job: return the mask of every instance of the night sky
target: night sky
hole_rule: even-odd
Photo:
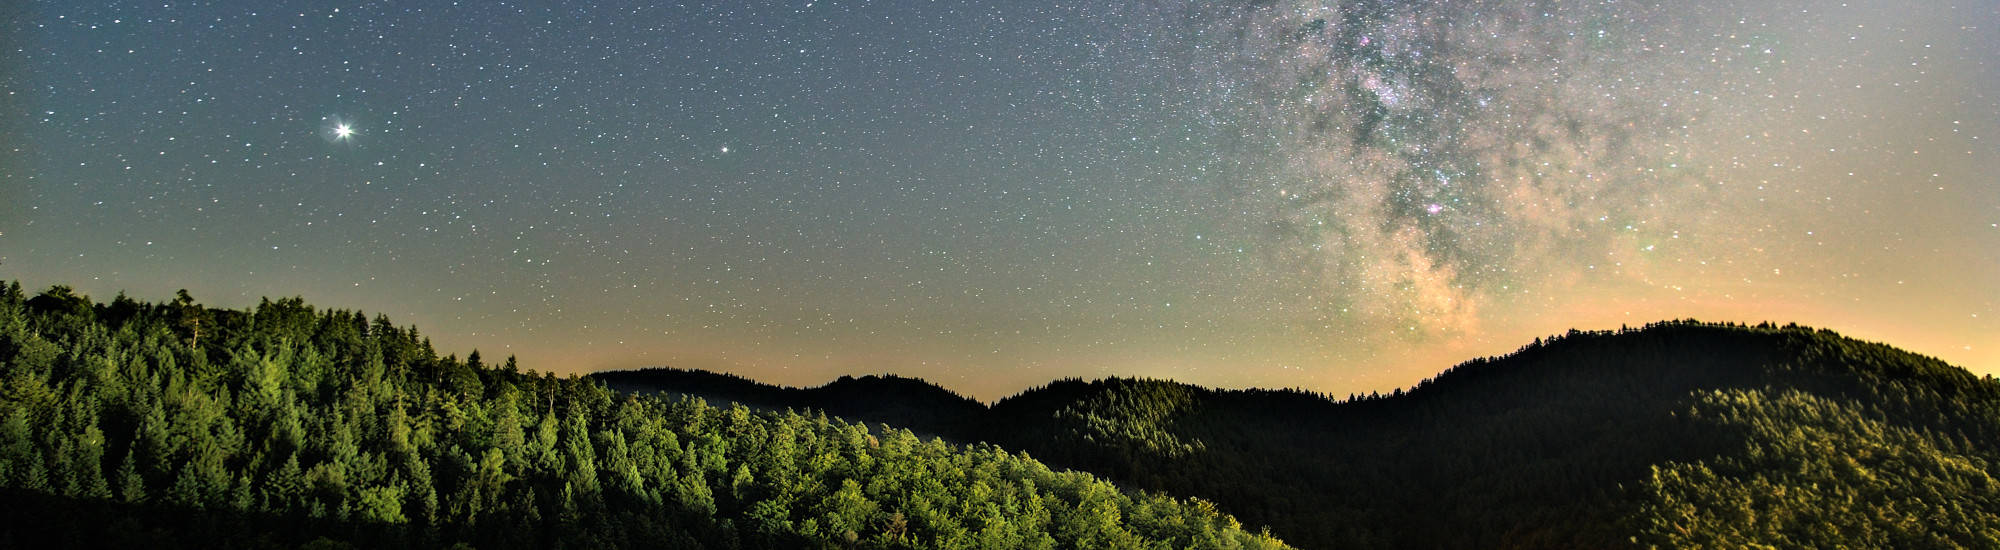
[[[1929,354],[1984,374],[2000,370],[2000,46],[2000,1],[1207,1],[367,2],[68,2],[24,0],[0,7],[0,273],[34,288],[67,283],[92,296],[167,300],[181,287],[213,307],[249,307],[264,295],[377,313],[418,326],[445,353],[517,354],[526,367],[563,373],[663,365],[721,370],[784,384],[817,384],[842,374],[891,373],[923,377],[988,401],[1059,377],[1152,376],[1226,387],[1300,387],[1341,395],[1407,386],[1464,359],[1507,352],[1542,335],[1671,319],[1800,322]]]

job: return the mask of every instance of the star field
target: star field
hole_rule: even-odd
[[[524,365],[561,372],[663,365],[724,370],[782,383],[815,384],[841,374],[883,372],[920,376],[988,400],[1061,376],[1149,375],[1219,386],[1303,387],[1338,394],[1404,387],[1461,359],[1505,352],[1539,335],[1676,318],[1809,323],[1935,355],[1984,373],[2000,366],[2000,148],[1999,3],[1343,1],[975,2],[232,2],[27,2],[0,12],[0,275],[29,285],[72,284],[95,297],[165,298],[181,287],[214,306],[245,307],[264,295],[379,313],[420,326],[445,351],[519,355]]]

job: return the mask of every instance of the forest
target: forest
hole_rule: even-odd
[[[0,547],[333,548],[1287,548],[2000,548],[2000,383],[1931,358],[1798,325],[1673,322],[1541,338],[1507,355],[1469,360],[1407,390],[1336,397],[1298,389],[1221,390],[1149,379],[1060,380],[987,405],[915,378],[848,376],[817,388],[780,388],[725,374],[663,368],[562,377],[479,355],[440,354],[416,328],[287,297],[240,310],[204,307],[184,292],[167,302],[95,301],[61,285],[30,295],[17,282],[0,288],[0,534]]]
[[[780,388],[713,373],[660,369],[593,374],[615,388],[715,396],[767,408],[802,406],[849,418],[894,423],[916,417],[946,440],[1022,450],[1054,466],[1083,469],[1140,490],[1211,500],[1251,525],[1270,525],[1273,535],[1304,548],[1997,548],[2000,537],[2000,384],[1931,358],[1809,327],[1704,323],[1689,319],[1610,331],[1575,331],[1538,340],[1504,356],[1471,360],[1405,391],[1338,397],[1300,390],[1213,390],[1160,379],[1063,380],[969,410],[943,388],[914,389],[908,379],[868,377],[838,381],[823,388]],[[830,388],[887,381],[901,389],[881,396],[919,396],[918,402],[949,404],[926,416],[877,402],[841,400]]]
[[[298,298],[269,300],[242,310],[203,307],[184,291],[168,303],[146,303],[121,295],[104,304],[57,285],[30,297],[17,281],[0,289],[0,504],[0,548],[50,547],[247,548],[1286,548],[1267,532],[1247,530],[1210,500],[1124,489],[1089,473],[1054,468],[994,444],[955,444],[902,429],[843,420],[815,410],[776,411],[617,392],[595,380],[526,370],[512,358],[491,362],[476,352],[441,355],[418,330],[355,311],[314,308]]]

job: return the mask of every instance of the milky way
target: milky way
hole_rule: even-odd
[[[1187,73],[1188,92],[1207,95],[1203,110],[1252,164],[1227,181],[1247,224],[1292,271],[1323,281],[1327,305],[1361,318],[1371,330],[1396,327],[1449,333],[1476,329],[1483,306],[1512,292],[1536,289],[1552,276],[1585,268],[1636,233],[1672,234],[1688,213],[1703,212],[1713,196],[1702,173],[1686,163],[1687,126],[1704,118],[1702,108],[1676,97],[1701,69],[1669,50],[1699,46],[1685,37],[1698,31],[1661,13],[1664,9],[1605,3],[1445,2],[1264,2],[1245,7],[1197,3],[1157,6],[1142,18],[1162,22]]]
[[[749,2],[402,3],[226,0],[194,3],[29,2],[0,14],[0,278],[159,301],[184,288],[212,306],[251,307],[262,296],[293,296],[418,324],[447,353],[519,354],[522,365],[561,372],[671,364],[803,385],[873,371],[923,376],[988,400],[1057,377],[1143,374],[1223,386],[1305,387],[1340,394],[1409,385],[1463,358],[1505,352],[1545,334],[1673,319],[1806,322],[1936,355],[1987,372],[2000,363],[2000,164],[1999,4],[1871,1],[1544,1]]]

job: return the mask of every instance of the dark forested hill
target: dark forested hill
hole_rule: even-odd
[[[928,435],[953,435],[971,433],[983,418],[987,407],[974,400],[918,379],[889,376],[842,377],[826,385],[810,388],[793,388],[768,385],[730,374],[668,368],[657,368],[635,371],[609,371],[590,375],[616,391],[659,394],[664,397],[693,396],[739,403],[755,408],[780,410],[790,408],[839,411],[838,416],[855,421],[887,424]]]
[[[1064,380],[1005,399],[941,434],[954,440],[991,442],[1058,465],[1087,469],[1133,486],[1208,499],[1304,548],[1836,547],[2000,547],[2000,385],[1933,359],[1808,328],[1674,322],[1615,332],[1574,332],[1524,347],[1509,356],[1470,361],[1404,392],[1335,399],[1298,391],[1219,391],[1159,380]],[[872,422],[907,417],[908,407],[834,400],[784,401],[814,391],[761,388],[739,379],[735,391],[767,407],[804,406]],[[605,375],[627,386],[679,392],[669,378],[643,371]],[[886,394],[881,397],[949,394],[937,389]],[[958,420],[966,409],[954,404],[940,412]]]
[[[489,365],[477,354],[439,356],[416,330],[350,311],[314,309],[297,299],[267,301],[247,311],[203,308],[184,293],[172,304],[150,304],[124,298],[98,304],[61,286],[28,298],[17,283],[0,287],[0,548],[395,548],[1284,548],[1270,536],[1247,532],[1210,502],[1124,491],[1087,473],[1060,471],[989,444],[962,446],[812,414],[711,406],[699,399],[662,399],[615,393],[595,381],[522,371],[512,359]],[[883,391],[910,382],[878,379],[859,391],[900,396],[925,409],[950,408],[954,400]],[[822,392],[828,399],[855,400],[845,382]]]

